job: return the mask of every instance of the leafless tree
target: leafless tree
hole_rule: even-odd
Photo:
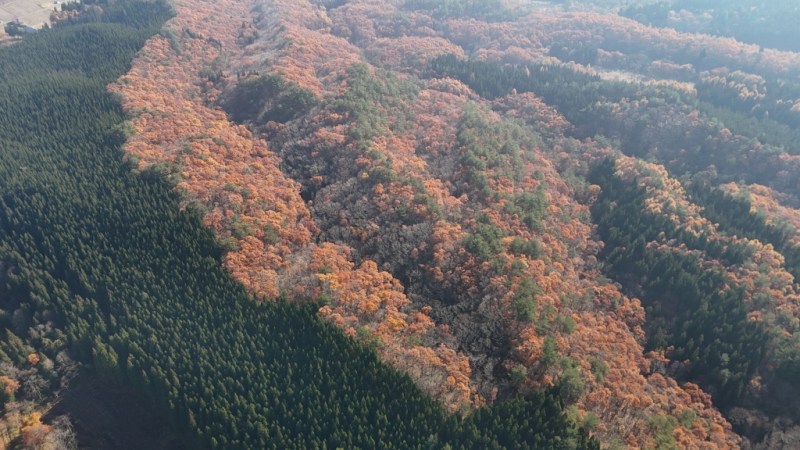
[[[57,450],[75,450],[78,448],[77,441],[77,437],[71,422],[68,416],[63,415],[54,419],[52,423],[53,430],[47,437],[43,448]]]
[[[24,377],[22,381],[22,387],[27,398],[37,402],[41,401],[47,393],[49,383],[41,376],[35,373],[31,373]]]
[[[56,369],[61,378],[60,379],[60,385],[61,389],[66,389],[73,378],[78,374],[80,368],[80,364],[69,356],[68,351],[62,351],[57,354],[55,359],[56,365]]]

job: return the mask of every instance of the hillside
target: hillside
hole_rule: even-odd
[[[11,46],[0,60],[21,81],[32,71],[48,74],[46,89],[27,86],[5,92],[2,208],[3,373],[9,429],[51,437],[58,426],[20,407],[24,399],[37,414],[69,387],[63,372],[78,361],[84,370],[149,394],[185,443],[213,448],[316,448],[341,446],[367,448],[552,448],[795,448],[800,442],[800,214],[800,84],[800,54],[772,30],[786,25],[769,7],[756,12],[773,27],[742,32],[744,0],[717,10],[681,3],[376,0],[175,0],[172,12],[157,2],[133,16],[137,3],[85,5],[55,29]],[[59,56],[51,69],[13,58],[29,49],[59,54],[45,43],[73,33],[85,51]],[[56,92],[52,106],[33,115],[23,106]],[[85,103],[84,115],[64,116],[60,105]],[[30,378],[43,378],[37,397]]]
[[[440,446],[458,449],[524,447],[598,448],[564,411],[555,391],[537,392],[458,419],[429,398],[406,377],[381,363],[366,343],[358,343],[315,315],[322,299],[308,299],[304,305],[291,305],[279,299],[254,299],[221,267],[226,245],[201,224],[202,207],[181,208],[173,178],[160,166],[139,171],[131,160],[124,160],[121,145],[134,130],[107,85],[128,70],[134,54],[146,55],[150,49],[145,43],[175,11],[161,2],[119,2],[85,10],[73,19],[2,51],[1,131],[2,146],[0,216],[4,339],[2,343],[3,445],[25,448],[126,447],[138,444],[180,448],[421,448]],[[160,436],[125,436],[142,429],[140,411],[149,408],[165,422]],[[122,418],[93,416],[91,409],[113,410],[128,404]]]

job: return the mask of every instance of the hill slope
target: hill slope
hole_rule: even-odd
[[[176,417],[175,424],[209,447],[265,446],[456,447],[594,446],[586,432],[609,448],[791,448],[798,443],[800,356],[798,134],[800,54],[719,37],[656,28],[604,11],[620,2],[479,2],[399,0],[209,2],[178,0],[172,19],[145,19],[87,7],[74,20],[124,22],[141,31],[134,40],[110,25],[63,26],[91,51],[59,57],[52,89],[37,90],[21,81],[17,102],[8,90],[4,256],[6,378],[0,379],[7,392],[31,399],[37,385],[17,381],[34,373],[56,390],[70,354],[102,374],[150,392]],[[684,31],[709,31],[694,24],[661,23],[662,5],[625,12],[643,22],[673,25]],[[64,117],[58,105],[83,100],[91,92],[84,126]],[[129,42],[117,57],[91,33],[108,33],[113,42]],[[51,96],[55,106],[32,115],[23,105]],[[0,61],[22,74],[42,69],[25,60]],[[76,156],[27,143],[51,138]],[[107,77],[80,72],[101,63],[116,64]],[[127,117],[97,89],[106,82]],[[34,418],[27,425],[28,434],[47,427]],[[55,123],[57,133],[39,135],[43,123]],[[763,33],[747,40],[767,44],[773,36]],[[713,13],[733,15],[742,1]],[[127,73],[118,75],[142,44]],[[115,149],[124,141],[125,163]],[[36,46],[38,36],[16,45]],[[64,213],[47,217],[43,207]]]
[[[697,382],[733,417],[730,407],[750,402],[745,384],[773,370],[762,356],[785,344],[768,339],[740,355],[749,367],[736,375],[735,399],[726,401],[717,379],[669,362],[680,357],[671,341],[658,341],[637,297],[642,296],[650,318],[653,301],[635,278],[624,278],[606,266],[620,286],[602,278],[603,235],[594,235],[591,211],[602,186],[587,182],[590,164],[619,156],[605,141],[584,138],[599,133],[621,139],[621,151],[639,152],[658,142],[663,153],[673,148],[662,136],[680,126],[706,133],[715,125],[693,111],[723,115],[691,97],[697,92],[681,78],[637,83],[607,81],[609,74],[558,60],[576,57],[571,42],[627,28],[647,37],[647,48],[628,50],[664,55],[647,70],[693,70],[662,43],[689,38],[639,27],[616,16],[535,11],[521,15],[510,9],[501,19],[477,10],[441,10],[424,3],[355,1],[324,6],[266,0],[254,6],[251,18],[218,20],[230,26],[213,33],[223,56],[188,62],[179,56],[160,58],[175,67],[189,67],[187,76],[201,94],[192,94],[195,111],[219,107],[267,138],[269,150],[239,154],[209,136],[201,146],[192,137],[203,120],[158,121],[150,109],[176,115],[172,101],[165,108],[136,93],[138,83],[161,84],[145,60],[119,88],[130,111],[149,111],[132,121],[142,132],[127,149],[147,161],[180,164],[181,186],[208,208],[207,222],[231,241],[225,264],[254,294],[301,299],[310,293],[331,302],[319,311],[352,335],[375,346],[382,358],[410,374],[417,384],[454,410],[514,396],[520,392],[554,385],[587,423],[600,419],[594,433],[604,441],[630,445],[735,446],[737,439]],[[794,302],[793,285],[775,252],[754,241],[723,263],[734,283],[748,285],[741,300],[751,321],[767,316],[766,330],[776,329],[772,317]],[[583,57],[615,67],[641,71],[621,50],[637,40],[606,38],[607,49],[589,49]],[[724,152],[738,152],[743,143],[720,132],[720,141],[703,143],[718,153],[719,181],[739,173],[737,165],[722,165]],[[779,295],[760,307],[748,301],[761,290],[746,281],[767,273]],[[727,58],[724,48],[730,41],[710,39],[713,62],[743,69],[755,67]],[[729,242],[713,224],[708,227],[714,247],[700,246],[714,262]],[[763,76],[780,74],[788,54],[771,53]],[[196,15],[179,19],[186,44],[203,18]],[[266,163],[275,170],[270,183],[246,181]],[[676,117],[675,109],[687,112],[678,124],[645,120],[629,125],[636,117]],[[688,156],[670,161],[675,170],[707,168]],[[265,196],[294,189],[281,200],[298,206],[285,207]],[[286,227],[298,226],[311,233],[293,241]],[[461,67],[438,57],[451,54],[472,61]],[[771,269],[750,270],[749,261],[770,261]]]

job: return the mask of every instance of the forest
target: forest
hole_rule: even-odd
[[[139,172],[122,158],[120,147],[126,136],[123,112],[104,86],[125,71],[134,54],[172,12],[164,3],[119,2],[99,16],[62,25],[2,51],[2,165],[2,247],[4,329],[2,360],[26,370],[18,391],[3,400],[36,399],[31,386],[44,382],[46,391],[59,383],[59,356],[65,352],[106,378],[135,386],[167,409],[174,426],[189,429],[201,448],[428,448],[432,445],[453,448],[595,448],[595,444],[568,421],[556,394],[541,392],[458,419],[424,396],[406,377],[381,364],[374,353],[314,316],[314,299],[296,306],[280,301],[258,304],[220,267],[223,249],[192,208],[181,211],[172,184],[156,169]],[[38,448],[47,438],[44,425],[23,427],[21,439],[27,448]]]
[[[585,1],[578,2],[375,0],[86,1],[54,11],[51,26],[0,49],[0,373],[0,441],[15,448],[91,448],[99,432],[80,420],[80,396],[87,392],[127,392],[164,424],[166,448],[794,448],[800,444],[800,148],[800,55],[792,45],[794,7],[781,2]]]
[[[684,31],[734,37],[738,40],[776,49],[794,51],[800,50],[797,44],[799,35],[793,25],[799,17],[800,11],[792,2],[778,1],[765,3],[749,0],[727,1],[724,8],[717,10],[719,4],[714,1],[681,1],[659,2],[642,5],[633,5],[622,11],[622,15],[650,25],[675,28]]]
[[[607,161],[596,166],[587,181],[599,186],[603,192],[593,207],[594,222],[598,225],[598,233],[608,249],[603,256],[616,279],[626,280],[623,285],[635,286],[648,314],[648,348],[673,348],[675,359],[692,361],[691,369],[685,375],[699,381],[717,400],[720,406],[735,404],[739,400],[765,352],[766,331],[748,322],[741,291],[731,287],[721,274],[697,267],[696,256],[673,254],[656,255],[647,243],[656,240],[675,241],[689,250],[695,250],[722,262],[724,266],[741,264],[751,256],[752,250],[741,244],[727,244],[688,230],[676,229],[670,218],[656,214],[647,219],[637,219],[645,208],[646,192],[623,187],[615,177],[613,163]],[[487,99],[500,98],[511,92],[533,92],[558,109],[582,133],[593,135],[600,133],[617,137],[623,142],[622,150],[638,156],[635,148],[646,148],[650,145],[669,146],[664,140],[642,141],[641,130],[614,132],[620,126],[612,123],[604,127],[604,115],[591,110],[600,102],[616,103],[623,99],[646,98],[683,107],[698,106],[697,100],[685,100],[680,92],[641,88],[632,83],[609,82],[570,70],[536,66],[512,67],[482,62],[461,61],[450,54],[431,61],[431,73],[459,78]],[[694,194],[693,200],[702,205],[708,218],[719,225],[722,232],[757,239],[771,244],[785,254],[788,271],[797,274],[796,249],[785,242],[795,230],[768,225],[762,217],[752,214],[750,202],[734,199],[709,185],[706,179],[690,184]],[[790,356],[776,373],[790,375],[785,382],[796,383],[795,375],[789,368],[797,356]],[[732,345],[728,348],[688,349],[700,341],[707,345]],[[714,153],[701,145],[697,152],[707,158]],[[716,160],[697,162],[695,173]],[[721,316],[732,323],[717,328]],[[736,334],[715,336],[717,330]],[[788,138],[780,149],[790,150]],[[774,173],[774,169],[764,171],[764,178]],[[724,354],[725,359],[712,362],[705,358],[717,359]],[[720,298],[718,294],[729,290],[730,294]],[[676,312],[684,313],[686,317],[673,317]],[[795,348],[789,352],[795,355],[799,349]],[[647,127],[645,118],[638,121]],[[755,176],[751,168],[748,176]],[[672,340],[679,336],[683,341]]]

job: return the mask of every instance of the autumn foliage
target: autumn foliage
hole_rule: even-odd
[[[321,313],[353,335],[357,334],[381,341],[380,350],[387,361],[415,376],[426,390],[454,409],[463,404],[480,403],[469,384],[470,365],[467,359],[434,336],[434,348],[420,345],[421,336],[438,334],[431,319],[407,299],[398,281],[368,260],[356,268],[349,259],[348,247],[332,245],[316,246],[310,242],[318,230],[300,196],[298,184],[281,173],[278,158],[262,140],[242,126],[230,123],[221,109],[212,105],[220,93],[206,76],[210,69],[228,71],[218,63],[235,52],[242,57],[236,39],[244,21],[250,23],[245,3],[206,5],[214,10],[196,9],[190,4],[176,3],[177,16],[165,26],[170,30],[184,30],[151,39],[135,61],[131,70],[109,89],[121,95],[136,131],[127,144],[127,152],[141,167],[156,166],[176,181],[177,188],[186,192],[186,207],[198,207],[205,211],[205,223],[215,230],[228,250],[224,262],[235,277],[259,298],[317,299],[324,295],[332,304],[322,308]],[[327,276],[320,275],[321,263],[326,264]],[[208,28],[206,18],[214,16],[213,27]],[[287,77],[303,86],[303,79]]]
[[[125,150],[140,167],[159,166],[184,194],[186,207],[197,207],[228,250],[224,264],[256,297],[321,301],[319,314],[376,351],[384,361],[409,374],[416,383],[455,412],[536,388],[556,386],[581,420],[600,419],[592,432],[602,440],[636,448],[653,448],[665,434],[681,448],[735,448],[739,440],[706,393],[695,383],[680,383],[666,373],[671,356],[663,351],[645,352],[645,312],[641,302],[604,277],[598,257],[605,244],[597,240],[589,212],[601,189],[582,180],[591,164],[613,156],[617,178],[645,192],[645,213],[666,218],[682,234],[707,236],[711,246],[747,248],[747,259],[726,265],[698,251],[700,260],[743,287],[750,320],[778,323],[783,314],[798,318],[798,293],[782,256],[771,244],[723,233],[665,166],[618,154],[606,141],[569,137],[576,127],[536,93],[513,90],[491,101],[483,99],[462,80],[429,76],[426,63],[441,55],[512,64],[556,64],[593,77],[602,71],[587,64],[629,64],[628,53],[641,51],[659,56],[645,70],[662,77],[697,74],[698,68],[674,53],[680,47],[694,59],[703,51],[716,63],[730,65],[732,72],[703,72],[705,82],[736,90],[744,98],[760,98],[765,87],[761,76],[746,72],[757,65],[767,74],[782,74],[800,67],[798,55],[756,48],[730,40],[654,29],[614,16],[589,13],[533,13],[517,21],[489,22],[457,16],[440,22],[423,10],[406,10],[400,1],[357,0],[329,9],[310,1],[206,2],[180,0],[165,33],[150,40],[128,73],[109,88],[121,95],[134,130]],[[297,119],[246,126],[232,123],[219,105],[241,82],[274,73],[296,88],[312,93],[320,102]],[[622,136],[642,111],[662,113],[664,119],[646,124],[644,136],[666,135],[678,129],[701,135],[710,126],[698,112],[641,97],[591,104]],[[735,148],[767,167],[797,163],[797,155],[761,156],[759,145],[717,127],[711,137],[719,148]],[[749,190],[754,206],[770,218],[800,226],[796,211],[782,204],[776,190],[755,185]],[[555,55],[577,42],[589,42],[598,47],[591,61],[559,61]],[[692,84],[652,79],[650,89],[696,95]],[[685,151],[670,159],[670,168],[695,169]],[[676,252],[690,251],[665,238],[646,244]],[[788,190],[789,174],[774,188]],[[735,195],[742,188],[726,184],[725,189]],[[766,306],[757,301],[767,292],[771,300]],[[800,245],[796,232],[790,245]]]

